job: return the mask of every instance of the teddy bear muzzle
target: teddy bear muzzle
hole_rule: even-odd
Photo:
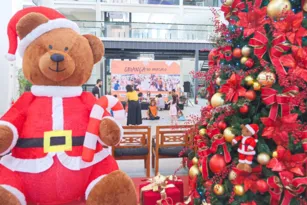
[[[74,61],[70,56],[69,54],[64,52],[58,51],[49,51],[42,56],[39,61],[39,67],[43,75],[49,79],[53,81],[58,82],[62,81],[68,78],[74,73],[75,69],[75,65]]]

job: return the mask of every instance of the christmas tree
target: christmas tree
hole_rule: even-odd
[[[306,169],[307,157],[307,114],[306,110],[307,96],[307,0],[226,0],[221,8],[228,23],[224,24],[215,19],[216,33],[220,35],[218,46],[209,53],[209,71],[203,76],[209,84],[207,88],[209,105],[203,108],[199,128],[199,134],[194,137],[195,152],[190,154],[193,164],[189,171],[191,190],[194,204],[230,205],[264,205],[268,204],[277,205],[284,205],[307,204],[306,194],[307,178]]]

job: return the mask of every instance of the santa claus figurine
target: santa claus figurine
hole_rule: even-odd
[[[234,145],[240,142],[238,149],[239,155],[239,163],[237,166],[237,168],[244,171],[251,172],[252,168],[251,167],[252,161],[255,154],[255,149],[257,141],[255,134],[259,131],[259,128],[257,124],[247,124],[245,125],[241,125],[242,130],[241,134],[243,135],[237,137],[232,140],[232,145]]]

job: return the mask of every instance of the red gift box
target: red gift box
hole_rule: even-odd
[[[174,184],[176,188],[177,187],[179,189],[180,193],[180,201],[183,202],[184,200],[184,187],[183,180],[179,178],[177,178],[173,180],[168,180],[168,184]]]
[[[141,185],[140,186],[140,204],[143,205],[157,205],[157,201],[161,200],[161,193],[158,191],[149,190],[147,191],[142,191],[142,188],[146,186],[151,183],[146,183]],[[182,199],[180,190],[174,185],[172,187],[171,183],[165,190],[167,198],[171,198],[171,200],[167,200],[168,203],[161,203],[164,204],[170,204],[170,202],[174,204],[171,205],[174,205],[179,202],[184,202],[180,199]]]

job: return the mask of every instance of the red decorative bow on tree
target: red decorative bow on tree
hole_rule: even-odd
[[[301,46],[302,44],[302,37],[306,36],[307,34],[307,30],[303,27],[301,26],[303,19],[303,12],[300,12],[296,14],[291,11],[289,11],[285,13],[285,18],[279,21],[274,22],[273,25],[275,29],[273,36],[283,36],[287,38],[291,44]]]
[[[221,9],[224,13],[225,19],[227,19],[232,25],[234,22],[230,20],[230,17],[233,15],[237,15],[239,11],[241,11],[245,9],[245,3],[240,0],[234,0],[234,1],[231,6],[230,6],[223,4],[221,7]]]
[[[262,135],[264,137],[269,139],[273,139],[277,145],[281,145],[287,147],[288,145],[289,138],[289,134],[297,130],[299,125],[297,119],[298,115],[296,114],[292,114],[285,116],[276,118],[276,122],[268,117],[261,118],[262,123],[265,125]]]
[[[256,31],[265,32],[264,27],[265,24],[269,21],[266,17],[267,13],[266,7],[261,8],[261,9],[254,6],[250,11],[246,12],[240,12],[239,11],[238,16],[240,20],[237,22],[237,26],[240,26],[244,28],[244,32],[243,33],[244,37],[247,37],[254,33]]]
[[[210,150],[211,153],[216,153],[217,150],[219,146],[222,146],[224,154],[223,154],[225,162],[227,163],[231,162],[231,156],[228,150],[224,136],[221,134],[217,134],[212,138],[211,142],[212,141],[211,147]]]
[[[291,203],[291,199],[296,196],[303,193],[305,190],[307,183],[307,177],[300,177],[294,178],[294,176],[291,172],[285,171],[279,173],[279,178],[276,176],[272,176],[268,178],[267,182],[269,187],[270,187],[269,192],[271,196],[271,199],[270,204],[273,205],[288,205]],[[283,194],[283,199],[282,197]]]
[[[303,176],[305,175],[305,171],[304,166],[307,159],[307,155],[305,153],[292,155],[290,151],[286,149],[282,146],[278,146],[277,149],[277,153],[278,153],[276,158],[272,158],[268,164],[267,163],[267,167],[272,169],[272,171],[280,172],[283,171],[287,171],[291,172],[297,176]]]
[[[269,114],[269,118],[274,121],[275,121],[278,115],[278,106],[281,105],[281,116],[285,116],[290,114],[291,108],[290,106],[291,102],[291,98],[292,98],[299,93],[299,88],[295,86],[284,89],[283,93],[279,94],[278,93],[277,91],[272,88],[262,88],[261,95],[264,104],[272,106]]]
[[[227,83],[226,83],[221,87],[220,92],[226,94],[226,101],[228,101],[237,102],[239,97],[240,96],[244,96],[246,91],[245,88],[240,85],[241,83],[242,77],[237,74],[233,73],[229,79],[227,81]]]
[[[307,82],[307,48],[300,48],[296,46],[292,46],[292,54],[285,55],[280,57],[280,59],[281,67],[276,67],[277,72],[281,73],[282,74],[287,74],[284,68],[285,67],[286,67],[290,68],[289,72],[293,73],[293,75],[302,79],[306,82]]]

